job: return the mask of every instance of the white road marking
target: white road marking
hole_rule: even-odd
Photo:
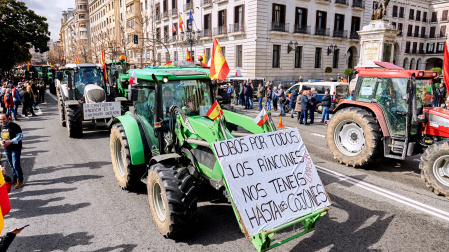
[[[311,134],[319,137],[325,138],[325,136],[320,134],[314,133]]]
[[[351,184],[377,194],[384,197],[403,204],[416,209],[444,220],[449,221],[449,212],[444,211],[425,204],[411,199],[401,195],[394,193],[382,188],[362,181],[342,174],[320,166],[316,166],[318,170],[326,174]]]

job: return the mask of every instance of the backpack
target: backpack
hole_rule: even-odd
[[[11,100],[11,95],[12,94],[9,93],[5,94],[6,102],[6,104],[12,105]]]
[[[269,90],[267,93],[266,97],[269,99],[272,99],[272,90]]]

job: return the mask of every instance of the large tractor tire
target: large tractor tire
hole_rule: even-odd
[[[333,116],[328,125],[327,134],[326,138],[329,146],[335,158],[341,163],[355,167],[367,166],[373,164],[382,153],[381,129],[374,117],[373,114],[361,108],[355,107],[350,108],[346,108],[339,111]]]
[[[196,189],[193,178],[186,167],[178,168],[174,166],[160,163],[151,166],[148,175],[148,181],[147,186],[150,208],[154,222],[157,228],[162,235],[167,238],[171,238],[178,237],[189,232],[193,228],[197,221],[197,204]]]
[[[83,133],[82,124],[82,114],[79,106],[65,106],[66,125],[69,137],[73,138],[80,137],[81,137]]]
[[[59,92],[57,92],[58,106],[60,121],[61,125],[64,127],[66,127],[66,125],[65,112],[63,103],[61,95]]]
[[[141,181],[142,176],[145,171],[145,165],[132,165],[130,152],[128,140],[126,133],[121,122],[113,125],[111,129],[110,140],[110,150],[113,168],[114,173],[118,184],[122,189],[131,191],[139,189],[144,185]]]
[[[446,140],[442,142],[438,142],[428,147],[424,153],[421,157],[420,165],[419,166],[421,170],[421,175],[425,180],[427,187],[432,188],[435,194],[439,195],[443,195],[449,199],[449,144]]]

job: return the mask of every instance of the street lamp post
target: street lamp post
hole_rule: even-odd
[[[184,32],[186,35],[186,36],[184,40],[182,40],[186,43],[190,44],[190,51],[194,50],[193,49],[193,44],[194,44],[199,41],[201,31],[198,29],[196,32],[192,30],[187,30],[186,32],[181,31],[181,35],[184,35]]]

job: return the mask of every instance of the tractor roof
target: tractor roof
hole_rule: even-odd
[[[164,77],[166,77],[170,80],[193,79],[209,79],[209,73],[210,73],[209,69],[198,67],[185,67],[173,66],[167,65],[169,66],[163,66],[155,68],[133,69],[128,70],[128,73],[126,74],[128,77],[135,73],[138,80],[140,79],[152,81],[152,74],[155,74],[159,81]]]
[[[88,67],[102,67],[102,65],[101,64],[93,63],[69,63],[64,66],[64,68],[70,68],[81,67],[79,68]]]
[[[373,62],[380,67],[375,68],[371,67],[361,67],[357,68],[358,74],[359,76],[370,77],[376,77],[399,78],[410,78],[414,74],[416,78],[432,78],[438,76],[438,72],[434,71],[424,70],[405,70],[402,68],[391,63],[385,62]]]

